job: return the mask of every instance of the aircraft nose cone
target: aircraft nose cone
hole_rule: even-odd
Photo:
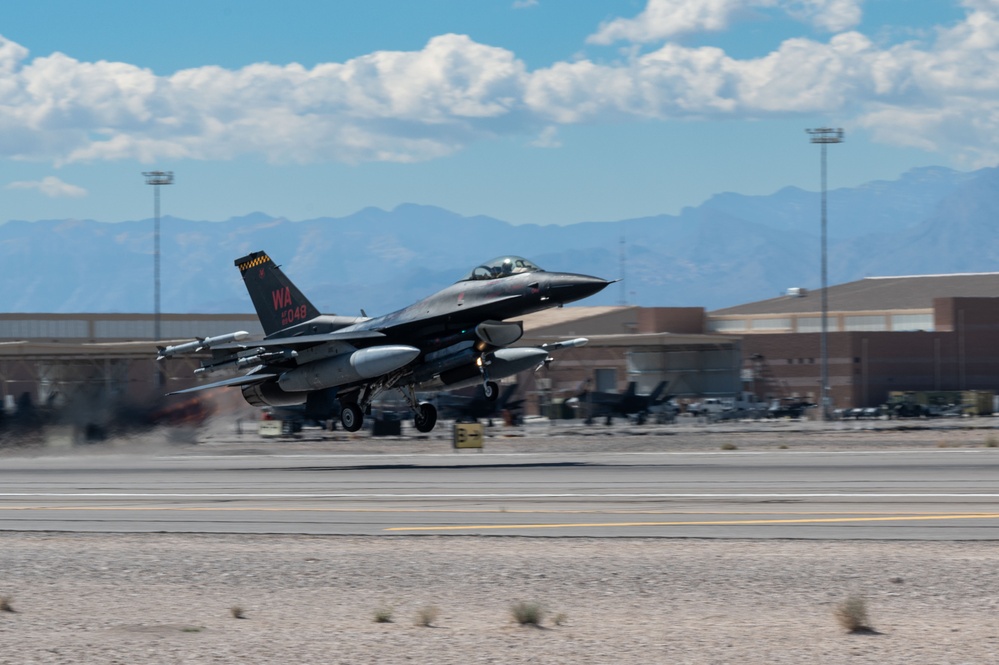
[[[574,274],[559,274],[553,275],[550,285],[550,299],[560,303],[565,303],[583,299],[601,291],[612,282],[596,277]]]

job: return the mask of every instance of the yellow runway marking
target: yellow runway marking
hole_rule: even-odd
[[[232,512],[309,512],[403,514],[502,514],[619,515],[772,515],[775,511],[723,511],[594,510],[496,509],[369,508],[324,507],[264,507],[242,506],[181,506],[169,505],[123,506],[106,505],[96,506],[57,506],[35,505],[31,506],[0,506],[0,512],[7,511],[180,511],[203,512],[207,511]],[[902,517],[886,517],[885,511],[793,511],[784,514],[803,516],[842,515],[859,516],[872,516],[876,519],[902,519]],[[951,513],[898,512],[891,515],[919,519],[961,518]],[[702,524],[693,522],[678,522],[682,524]],[[650,525],[673,524],[655,522]],[[704,522],[703,524],[713,524],[721,522]],[[974,516],[988,517],[993,515],[975,515]]]
[[[451,526],[394,527],[384,529],[392,532],[411,531],[503,530],[518,529],[555,529],[570,528],[668,526],[734,526],[757,525],[810,524],[872,522],[915,521],[980,519],[997,519],[999,514],[984,514],[918,515],[867,517],[812,518],[798,519],[721,520],[707,521],[630,522],[543,524]]]
[[[757,515],[774,514],[757,511],[724,512],[714,511],[624,511],[459,509],[304,507],[200,506],[8,506],[0,507],[0,512],[9,511],[81,512],[85,511],[106,512],[278,512],[401,514],[469,514],[616,515],[664,515],[700,517],[715,515],[728,517],[728,519],[705,519],[658,521],[590,522],[567,523],[413,526],[386,527],[385,532],[425,532],[542,529],[648,527],[796,525],[889,522],[945,521],[980,519],[999,519],[999,513],[917,513],[903,512],[888,514],[882,511],[801,511],[784,513],[793,517],[751,518]],[[749,519],[737,519],[736,516],[744,516]]]

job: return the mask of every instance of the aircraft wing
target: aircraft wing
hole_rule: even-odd
[[[273,373],[255,373],[206,384],[200,385],[194,387],[168,393],[168,395],[174,395],[191,393],[213,388],[251,385],[278,377],[280,375]]]
[[[281,337],[260,340],[212,346],[212,350],[241,350],[249,348],[270,348],[274,347],[283,348],[292,348],[313,346],[328,342],[348,342],[384,338],[386,334],[376,331],[355,331],[353,332],[335,332],[322,334]]]

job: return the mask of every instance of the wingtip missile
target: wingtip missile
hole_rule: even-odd
[[[205,349],[232,342],[240,341],[249,337],[249,332],[245,331],[238,331],[213,337],[208,337],[201,340],[201,349]]]
[[[588,338],[578,338],[542,345],[542,348],[548,351],[553,351],[565,348],[580,347],[585,345],[589,342]]]
[[[162,360],[179,354],[197,352],[219,345],[242,340],[250,336],[248,331],[237,331],[212,337],[197,338],[193,341],[177,345],[164,347],[158,347],[158,353],[157,360]]]

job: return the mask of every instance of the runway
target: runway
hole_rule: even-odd
[[[0,530],[17,531],[227,533],[403,536],[426,535],[509,535],[547,537],[583,537],[994,540],[999,538],[999,452],[987,449],[869,451],[720,451],[688,452],[350,455],[319,452],[285,455],[179,454],[10,457],[0,460]]]

